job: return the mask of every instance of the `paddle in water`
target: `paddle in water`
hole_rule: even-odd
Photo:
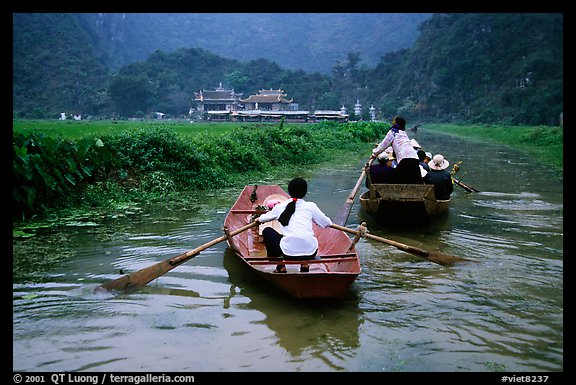
[[[202,245],[192,250],[137,271],[98,286],[94,291],[100,291],[104,290],[111,291],[111,290],[124,291],[134,290],[143,287],[148,283],[164,274],[190,259],[194,257],[202,251],[214,245],[226,240],[230,237],[236,235],[257,225],[256,221],[246,225]]]
[[[356,194],[360,187],[363,180],[366,176],[370,165],[373,158],[371,158],[365,165],[359,178],[357,181],[355,186],[352,191],[347,198],[347,199],[340,211],[336,216],[332,222],[341,226],[345,226],[349,216]]]
[[[471,261],[467,259],[437,251],[432,251],[421,249],[395,241],[380,237],[364,232],[363,237],[391,245],[403,251],[431,261],[432,262],[445,266],[449,266],[459,262]],[[359,230],[350,229],[333,223],[330,227],[353,234],[357,234]],[[364,222],[362,226],[366,226]]]

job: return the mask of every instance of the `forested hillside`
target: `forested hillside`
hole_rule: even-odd
[[[103,113],[109,104],[107,89],[110,73],[108,66],[94,55],[90,38],[77,19],[71,14],[13,14],[13,106],[14,116],[24,116],[33,118],[54,117],[60,112],[97,114]]]
[[[329,74],[337,61],[344,59],[349,52],[361,52],[366,65],[375,66],[383,54],[412,46],[419,33],[418,28],[422,21],[431,17],[430,13],[290,13],[86,13],[77,15],[87,32],[92,36],[96,49],[114,70],[132,62],[146,60],[149,55],[158,49],[168,53],[181,48],[201,48],[222,57],[244,61],[267,59],[286,69]]]
[[[412,49],[386,55],[376,68],[362,72],[363,79],[357,80],[365,83],[373,97],[380,97],[379,106],[390,114],[399,109],[409,111],[414,117],[437,118],[444,121],[465,121],[489,123],[496,121],[508,124],[557,124],[563,105],[563,14],[492,13],[488,14],[438,14],[423,23],[421,36]]]
[[[247,96],[264,88],[281,88],[304,109],[339,109],[343,104],[350,112],[357,98],[365,107],[375,105],[379,119],[387,119],[400,112],[414,122],[428,120],[438,121],[519,124],[556,124],[563,107],[563,14],[541,14],[463,13],[459,14],[436,14],[422,23],[419,36],[411,47],[385,54],[376,65],[367,66],[361,53],[352,49],[333,65],[330,75],[287,69],[268,59],[241,60],[227,59],[203,48],[183,48],[168,52],[163,46],[143,61],[123,66],[114,73],[108,56],[102,52],[113,52],[113,44],[92,32],[87,32],[86,20],[70,14],[30,15],[14,15],[14,115],[24,117],[55,117],[62,111],[108,116],[143,116],[157,110],[177,116],[187,114],[194,92],[214,88],[220,83]],[[314,43],[302,39],[301,46],[311,48]],[[116,30],[118,38],[128,38]],[[308,57],[295,55],[303,62]],[[58,25],[58,31],[52,31],[53,25]],[[278,40],[281,47],[288,43]]]

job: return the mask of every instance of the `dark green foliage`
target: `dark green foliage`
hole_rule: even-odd
[[[150,112],[149,108],[153,105],[156,92],[154,84],[149,80],[147,76],[143,74],[129,75],[119,74],[112,78],[108,91],[110,98],[117,108],[118,113],[122,116],[137,116],[139,112]]]
[[[374,70],[368,70],[367,78],[375,79],[373,83],[367,83],[372,97],[380,97],[382,110],[392,114],[395,108],[407,107],[401,112],[411,120],[430,119],[447,122],[455,121],[462,122],[500,123],[518,125],[558,124],[559,116],[563,109],[563,14],[504,14],[500,13],[488,14],[437,14],[422,24],[420,37],[412,49],[386,55]]]
[[[76,142],[59,138],[48,137],[43,134],[17,135],[13,140],[14,198],[15,204],[13,214],[15,218],[28,217],[43,213],[46,209],[79,203],[86,197],[82,204],[99,204],[98,191],[104,196],[114,200],[122,188],[132,191],[154,192],[162,196],[179,190],[217,188],[234,185],[239,175],[250,173],[265,174],[275,167],[313,164],[324,160],[333,154],[335,149],[345,150],[356,144],[375,141],[382,136],[384,125],[366,122],[342,124],[333,121],[314,125],[291,125],[273,126],[267,125],[239,126],[226,134],[210,136],[182,137],[170,130],[169,126],[163,127],[141,128],[102,138],[87,138]]]
[[[414,124],[426,121],[543,125],[557,125],[563,106],[563,13],[457,13],[426,16],[413,47],[384,52],[375,68],[366,67],[358,51],[334,55],[336,39],[332,36],[328,45],[305,39],[296,42],[311,54],[290,54],[290,61],[304,61],[313,54],[334,58],[332,75],[285,69],[269,59],[242,61],[223,58],[200,48],[163,47],[146,56],[151,49],[142,45],[143,41],[158,39],[156,30],[167,28],[168,23],[186,22],[188,16],[170,15],[163,26],[152,15],[133,16],[88,14],[14,14],[13,95],[13,116],[31,118],[57,117],[60,112],[132,117],[162,112],[174,116],[185,116],[193,104],[194,92],[215,87],[220,83],[246,96],[268,88],[282,88],[303,110],[352,108],[358,98],[364,107],[363,114],[353,119],[367,118],[367,108],[374,104],[379,119],[390,121],[394,115],[401,114]],[[360,41],[377,49],[391,43],[387,40],[404,33],[403,28],[386,26],[388,33],[378,41],[363,32]],[[107,27],[110,33],[124,33],[127,40],[140,42],[132,52],[120,52],[122,43],[105,40]],[[300,33],[324,36],[323,20],[316,20]],[[350,28],[351,20],[361,21],[366,15],[347,15],[329,28]],[[228,33],[216,38],[229,51],[239,48],[245,52],[246,46],[232,43]],[[123,55],[147,60],[123,66],[118,58]],[[145,18],[154,32],[142,30],[137,18]],[[219,17],[212,15],[214,24],[198,24],[195,28],[212,30]],[[113,77],[103,62],[120,68]],[[295,43],[290,40],[282,40],[282,50]],[[394,19],[410,18],[405,14],[395,14]],[[274,57],[272,51],[262,57]],[[126,28],[115,32],[114,26]]]
[[[64,203],[70,194],[78,193],[80,187],[91,181],[108,176],[112,169],[117,169],[120,165],[119,159],[109,145],[99,139],[89,140],[83,140],[77,143],[65,139],[48,137],[42,133],[26,136],[20,134],[13,138],[13,196],[14,200],[13,213],[14,217],[30,216],[45,209],[50,206],[58,206]]]
[[[104,113],[101,92],[106,90],[109,79],[109,69],[93,53],[92,48],[88,43],[89,37],[74,14],[14,13],[13,18],[13,56],[13,108],[16,116],[31,118],[56,118],[60,112],[90,114]]]

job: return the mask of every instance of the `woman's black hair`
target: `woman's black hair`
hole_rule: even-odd
[[[396,116],[394,120],[395,123],[403,130],[405,130],[406,122],[406,120],[401,116]]]
[[[307,182],[302,178],[295,178],[290,181],[288,187],[288,191],[291,197],[292,197],[292,201],[288,204],[278,219],[283,226],[287,226],[289,222],[291,217],[295,211],[295,207],[297,199],[301,199],[306,195],[307,191]]]

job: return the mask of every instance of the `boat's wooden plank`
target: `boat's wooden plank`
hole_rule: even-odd
[[[331,263],[335,263],[349,261],[356,261],[358,257],[342,257],[340,258],[325,258],[321,260],[291,260],[271,259],[265,258],[267,259],[250,259],[244,258],[252,265],[271,265],[280,263],[288,265],[299,264],[312,264]]]
[[[265,210],[247,209],[232,209],[231,208],[230,213],[235,214],[249,214],[260,213],[264,213],[266,212]]]
[[[323,260],[338,258],[342,258],[355,257],[358,255],[355,253],[344,253],[342,254],[338,254],[326,255],[318,256]],[[262,258],[248,257],[244,257],[244,259],[248,261],[257,260],[262,260]],[[286,260],[279,258],[269,258],[263,257],[268,260],[279,261]],[[304,262],[309,260],[297,260],[294,262]],[[318,261],[318,259],[314,259],[314,261]],[[285,261],[290,261],[292,260],[287,260]]]

